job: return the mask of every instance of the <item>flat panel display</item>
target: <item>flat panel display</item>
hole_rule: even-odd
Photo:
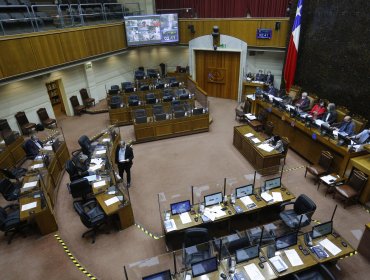
[[[297,232],[293,232],[276,238],[275,244],[276,250],[280,250],[293,246],[297,244],[297,237],[298,233]]]
[[[193,278],[194,277],[196,277],[213,272],[218,270],[217,257],[213,257],[199,262],[194,263],[191,265]]]
[[[142,280],[171,280],[171,275],[170,270],[165,270],[167,271],[164,271],[150,275],[147,276],[142,278]]]
[[[237,250],[236,251],[235,258],[236,256],[236,263],[245,262],[258,257],[259,255],[259,245],[256,245],[252,246],[244,248]]]
[[[281,184],[281,177],[277,177],[277,178],[270,179],[265,181],[265,191],[270,190],[276,188],[280,188]]]
[[[180,214],[185,212],[189,212],[191,209],[191,207],[190,200],[185,200],[187,201],[183,201],[171,204],[170,206],[171,210],[171,214],[173,215]]]
[[[217,192],[219,193],[216,193],[204,196],[204,203],[206,207],[209,206],[215,205],[223,202],[223,197],[221,192]]]
[[[235,189],[236,195],[236,197],[237,199],[242,197],[252,195],[253,193],[253,184],[248,185],[242,186],[241,186]]]
[[[316,225],[312,227],[312,237],[313,239],[316,238],[327,235],[332,233],[332,229],[333,225],[332,226],[332,221],[328,221],[330,222],[321,223],[323,224]]]

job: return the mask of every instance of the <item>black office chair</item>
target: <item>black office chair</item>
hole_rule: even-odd
[[[87,201],[89,197],[92,193],[92,188],[87,178],[80,178],[70,182],[71,183],[67,185],[70,193],[74,199],[78,198],[79,199],[83,199],[79,201]]]
[[[174,96],[173,95],[171,90],[164,90],[162,100],[163,98],[163,102],[169,102],[173,101]]]
[[[13,201],[18,199],[20,192],[20,186],[18,185],[13,184],[9,179],[5,178],[0,180],[0,192],[3,196],[5,200],[9,201]]]
[[[146,93],[145,97],[146,101],[146,104],[155,104],[156,102],[156,97],[154,93]]]
[[[129,106],[138,106],[139,104],[139,97],[135,94],[133,94],[128,97],[128,102]]]
[[[14,168],[8,169],[4,168],[0,168],[0,172],[2,173],[4,177],[8,178],[10,180],[14,180],[18,183],[20,183],[27,172],[27,169],[20,167],[16,167]]]
[[[174,112],[174,118],[180,118],[185,117],[185,111],[183,110],[177,110],[175,111]]]
[[[9,205],[5,207],[0,207],[0,230],[4,232],[6,236],[10,233],[11,233],[8,237],[8,244],[10,244],[15,235],[16,234],[21,232],[24,233],[24,229],[29,225],[25,222],[21,222],[20,217],[19,205],[15,204],[11,205]]]
[[[189,93],[184,89],[181,89],[177,90],[177,95],[180,100],[184,100],[189,99]]]
[[[208,230],[204,228],[192,228],[185,230],[184,234],[183,249],[183,262],[186,267],[189,267],[192,263],[207,259],[211,257],[210,245],[208,244],[209,238]]]
[[[146,110],[144,109],[138,109],[134,111],[135,123],[139,124],[142,123],[147,123],[147,117]]]
[[[251,244],[248,236],[243,236],[245,237],[239,237],[241,238],[232,241],[228,243],[227,248],[229,253],[234,255],[236,250],[244,248],[250,246]]]
[[[329,270],[324,264],[319,264],[309,269],[299,273],[295,274],[293,274],[294,279],[299,280],[336,280],[336,278]]]
[[[65,170],[68,172],[70,179],[71,182],[75,180],[79,179],[85,176],[88,176],[89,174],[87,170],[82,170],[78,168],[72,160],[67,160],[65,166]]]
[[[122,100],[121,96],[115,95],[116,96],[112,96],[110,100],[110,108],[113,109],[120,108],[122,103]]]
[[[87,236],[88,234],[92,234],[92,243],[95,243],[96,235],[97,234],[99,229],[106,223],[106,216],[103,211],[95,200],[91,200],[85,203],[80,202],[76,202],[74,203],[74,207],[77,213],[79,214],[81,221],[89,230],[83,233],[82,236],[83,237]]]
[[[279,215],[283,222],[290,228],[294,229],[298,227],[298,226],[303,227],[309,225],[311,222],[311,218],[316,209],[316,205],[309,197],[302,193],[294,202],[288,202],[282,203],[280,207],[280,211],[281,211]],[[284,210],[286,205],[294,205],[292,209]],[[301,224],[299,224],[300,222],[301,220]]]

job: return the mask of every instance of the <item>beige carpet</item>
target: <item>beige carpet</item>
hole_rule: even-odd
[[[162,235],[157,194],[162,192],[168,197],[175,194],[185,194],[192,185],[213,184],[223,184],[224,177],[237,177],[255,171],[244,158],[232,145],[233,126],[240,124],[234,118],[235,101],[214,98],[210,98],[210,110],[213,120],[210,128],[210,132],[134,145],[135,158],[132,173],[131,201],[133,206],[135,222],[141,224],[148,230],[158,235]],[[91,273],[99,279],[123,279],[123,265],[166,252],[164,239],[155,240],[134,226],[119,232],[112,230],[109,235],[102,234],[97,236],[96,243],[92,245],[90,239],[81,239],[81,235],[86,229],[72,207],[72,199],[66,187],[70,177],[66,173],[59,188],[56,216],[59,227],[57,234],[64,240],[74,257]],[[8,246],[3,236],[0,237],[0,247],[1,255],[0,266],[3,272],[7,271],[6,275],[2,273],[1,279],[82,279],[87,278],[73,264],[53,235],[42,237],[34,234],[26,238],[18,237]],[[283,183],[297,196],[303,192],[314,199],[318,208],[313,218],[323,221],[328,220],[337,202],[329,196],[324,197],[324,187],[317,191],[311,177],[304,178],[304,167],[283,173]],[[84,133],[90,137],[96,134],[109,124],[108,113],[94,115],[85,114],[80,117],[61,117],[58,121],[63,130],[70,153],[78,147],[77,138]],[[357,247],[364,225],[369,222],[369,215],[361,206],[355,205],[345,209],[339,205],[334,221],[335,227],[353,246]],[[356,255],[339,261],[334,269],[339,279],[365,279],[370,271],[369,264],[362,256]],[[307,165],[306,161],[292,151],[289,151],[286,162],[286,169]],[[120,127],[121,136],[127,140],[134,139],[133,126]],[[0,200],[2,206],[7,203]]]

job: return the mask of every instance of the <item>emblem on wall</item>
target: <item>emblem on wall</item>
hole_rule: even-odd
[[[208,82],[219,83],[225,83],[226,74],[226,70],[225,69],[215,68],[208,68],[208,72],[207,70],[208,75],[207,76]]]

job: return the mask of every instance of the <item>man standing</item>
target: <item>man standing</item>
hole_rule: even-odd
[[[131,169],[133,163],[134,153],[133,155],[133,150],[130,146],[126,145],[125,141],[123,139],[118,146],[117,146],[115,154],[115,163],[117,164],[119,172],[119,176],[123,179],[123,175],[124,171],[126,171],[127,177],[127,187],[130,187],[131,179],[130,169]]]

